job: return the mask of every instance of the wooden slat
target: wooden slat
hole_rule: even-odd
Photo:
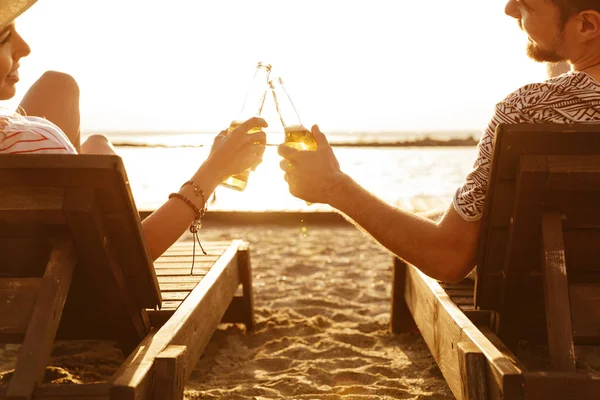
[[[463,399],[470,400],[485,400],[488,398],[487,393],[486,368],[486,359],[482,352],[471,342],[462,342],[458,344],[458,355],[460,372],[463,383]]]
[[[161,258],[155,262],[155,264],[167,266],[176,263],[184,264],[191,268],[192,259],[194,258],[191,252],[187,254],[178,255],[170,254]],[[213,263],[219,257],[222,252],[211,254],[205,256],[201,253],[197,253],[195,257],[194,264]]]
[[[462,342],[472,343],[480,350],[487,360],[487,382],[489,399],[511,399],[518,400],[523,398],[521,369],[508,358],[462,313],[445,292],[438,282],[426,276],[414,267],[410,266],[407,271],[406,302],[424,339],[454,395],[459,399],[463,399],[465,388],[460,372],[457,345]]]
[[[518,156],[522,154],[555,155],[595,155],[600,154],[600,138],[598,124],[511,124],[499,126],[496,137],[498,146],[498,139],[504,139],[503,152],[505,156],[497,166],[500,178],[505,179],[515,176],[518,162]]]
[[[172,291],[174,292],[189,291],[193,290],[197,285],[197,282],[189,282],[187,283],[169,283],[161,284],[160,287],[162,293]]]
[[[50,358],[51,351],[69,289],[76,259],[75,251],[71,239],[65,239],[57,242],[53,251],[36,300],[34,309],[17,362],[14,374],[11,379],[7,394],[12,400],[29,399],[33,392],[36,383],[41,383],[46,365]]]
[[[593,155],[547,155],[547,160],[549,172],[547,186],[548,190],[571,190],[584,191],[597,190],[600,188],[600,156],[595,154]]]
[[[406,277],[408,265],[404,260],[395,257],[393,261],[392,300],[391,305],[391,313],[390,328],[392,333],[400,333],[412,331],[417,327],[407,306],[405,298],[406,282]]]
[[[555,213],[545,213],[542,217],[542,242],[543,260],[545,268],[545,300],[549,350],[553,366],[558,371],[575,372],[575,356],[569,299],[569,293],[562,232],[561,214]]]
[[[570,293],[571,315],[575,340],[579,344],[600,344],[600,285],[596,284],[571,284],[569,288]]]
[[[167,310],[175,310],[181,306],[182,302],[183,301],[164,301],[163,304],[162,309]]]
[[[506,344],[510,348],[514,350],[521,336],[522,304],[528,303],[531,296],[524,279],[534,265],[538,265],[539,253],[539,248],[532,248],[530,238],[540,236],[539,223],[545,193],[544,189],[547,178],[547,165],[544,157],[536,156],[522,156],[521,160],[517,182],[515,205],[511,222],[507,255],[504,268],[505,282],[499,320],[500,324],[497,329],[497,334]],[[497,309],[498,304],[490,305],[482,301],[477,306],[486,309]],[[480,289],[483,293],[486,289],[496,293],[499,289],[490,287]]]
[[[159,284],[176,283],[193,283],[195,284],[202,280],[202,276],[195,275],[191,275],[187,274],[188,275],[182,275],[162,276],[158,277]]]
[[[34,221],[38,222],[61,224],[64,220],[61,210],[63,205],[64,195],[64,191],[62,188],[48,187],[29,187],[23,186],[21,187],[0,188],[0,221],[5,222],[9,222],[24,223]]]
[[[118,333],[117,339],[128,342],[138,342],[145,336],[149,329],[135,300],[136,296],[132,294],[126,283],[121,266],[114,257],[114,253],[110,249],[111,244],[108,240],[108,236],[98,208],[98,200],[94,191],[89,189],[71,188],[65,194],[65,206],[64,213],[71,231],[76,239],[77,252],[80,257],[79,267],[95,283],[93,287],[96,291],[95,296],[107,314]],[[90,302],[89,298],[80,299],[81,303]]]
[[[157,268],[156,270],[157,278],[164,276],[190,276],[190,268],[188,267],[183,268],[179,267],[180,268]],[[204,267],[200,268],[195,267],[193,272],[193,276],[201,277],[205,276],[209,269]]]
[[[188,291],[183,291],[181,292],[166,292],[162,293],[163,299],[163,301],[182,301],[188,296],[190,292]]]
[[[592,376],[582,373],[577,373],[573,374],[556,372],[528,372],[524,374],[525,400],[587,400],[598,399],[600,392],[600,377],[596,376]]]
[[[186,379],[191,371],[221,320],[227,309],[240,283],[237,255],[238,248],[242,245],[242,241],[234,241],[225,253],[215,264],[207,275],[197,286],[161,329],[148,335],[122,365],[112,379],[111,399],[115,400],[132,399],[144,399],[149,397],[152,390],[153,368],[154,361],[157,355],[170,345],[182,345],[187,346],[186,363],[189,367],[186,371]]]
[[[473,292],[474,288],[472,285],[471,287],[463,289],[446,289],[447,294],[452,298],[456,297],[465,298],[469,297],[473,298],[474,297],[474,293]]]
[[[109,400],[109,384],[68,384],[62,385],[54,384],[36,385],[33,396],[33,400]],[[0,387],[0,400],[9,400],[6,394],[6,388]]]
[[[246,326],[248,331],[253,332],[255,327],[254,306],[254,301],[252,283],[252,272],[250,258],[250,251],[248,242],[245,242],[240,245],[237,255],[237,259],[240,279],[242,286],[242,301],[241,305],[243,309],[242,314],[243,317],[240,322],[243,322]],[[231,309],[231,303],[229,307]]]
[[[153,400],[183,400],[184,392],[184,381],[186,366],[186,360],[185,353],[187,350],[186,346],[181,346],[171,345],[161,352],[156,358],[154,362],[155,375],[154,384]]]
[[[33,312],[37,296],[40,289],[42,278],[6,278],[0,280],[0,342],[5,343],[15,341],[19,338],[22,338],[25,333]]]

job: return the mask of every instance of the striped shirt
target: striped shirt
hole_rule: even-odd
[[[507,124],[528,123],[569,123],[600,122],[600,84],[585,72],[570,72],[543,82],[526,85],[511,94],[502,101],[496,105],[494,114],[492,119],[480,140],[477,148],[478,152],[473,171],[468,175],[464,184],[456,192],[453,199],[453,204],[456,211],[467,221],[475,221],[481,219],[489,179],[495,132],[496,127],[501,123]]]
[[[69,140],[59,127],[44,118],[29,116],[22,116],[4,109],[0,109],[0,154],[77,154],[76,150]]]

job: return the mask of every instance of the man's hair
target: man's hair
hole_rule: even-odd
[[[569,18],[575,14],[587,10],[594,10],[600,12],[600,0],[550,0],[559,8],[561,16],[561,25],[564,25]]]

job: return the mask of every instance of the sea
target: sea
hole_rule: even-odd
[[[454,193],[471,170],[476,156],[476,145],[447,145],[446,141],[453,139],[478,138],[479,132],[413,132],[392,131],[388,132],[343,132],[326,134],[343,171],[368,190],[389,204],[412,211],[447,207]],[[138,210],[142,211],[154,210],[167,199],[170,192],[177,191],[182,183],[189,179],[209,154],[215,133],[157,132],[103,132],[114,144],[117,152],[123,159]],[[330,211],[331,207],[321,204],[309,204],[290,195],[279,166],[280,158],[276,147],[283,139],[283,134],[268,133],[267,148],[262,162],[250,176],[247,188],[242,193],[222,186],[216,189],[214,202],[208,208],[214,211]],[[443,145],[421,145],[428,140],[437,140]]]

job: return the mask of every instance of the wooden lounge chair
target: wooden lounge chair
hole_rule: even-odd
[[[248,245],[241,241],[206,244],[209,256],[196,256],[194,272],[190,276],[191,256],[190,246],[176,244],[153,265],[145,246],[139,218],[121,159],[117,156],[29,155],[1,155],[0,160],[0,342],[22,343],[16,368],[7,387],[0,387],[0,399],[170,399],[183,398],[183,385],[219,323],[227,313],[227,321],[244,323],[253,329],[252,297]],[[55,339],[115,339],[128,357],[109,383],[78,385],[41,385]],[[235,296],[239,284],[243,284],[243,296]]]
[[[600,399],[600,376],[576,371],[574,345],[599,345],[600,338],[600,124],[559,125],[555,124],[523,125],[500,125],[497,130],[489,187],[483,217],[478,251],[476,284],[468,280],[458,284],[446,284],[435,281],[400,260],[395,260],[392,308],[392,331],[399,332],[409,329],[414,320],[457,399]],[[515,355],[520,343],[547,343],[552,367],[547,370],[527,370]]]

